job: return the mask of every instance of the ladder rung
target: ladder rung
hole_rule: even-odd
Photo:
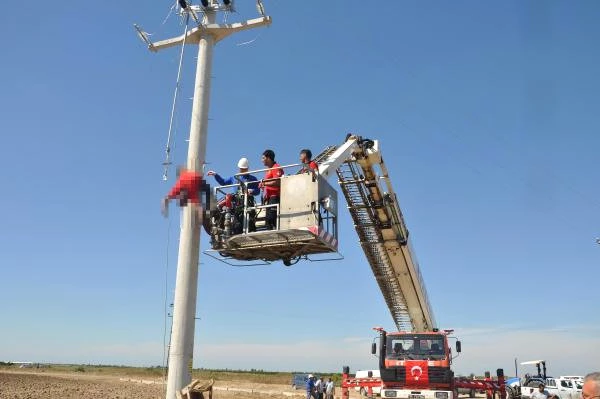
[[[364,183],[367,181],[364,179],[361,179],[357,180],[351,180],[339,181],[339,184],[343,186],[345,185],[354,184]],[[368,184],[367,182],[366,184]]]
[[[382,209],[384,205],[380,204],[376,204],[368,205],[370,204],[366,204],[364,205],[356,205],[348,206],[348,209]]]
[[[375,227],[385,229],[389,229],[392,227],[391,222],[381,222],[377,221],[379,222],[362,224],[356,226],[354,226],[359,228],[362,227]]]

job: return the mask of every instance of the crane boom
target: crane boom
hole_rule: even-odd
[[[214,188],[208,217],[204,227],[211,236],[211,250],[224,260],[248,261],[259,260],[267,262],[281,260],[287,267],[311,255],[338,252],[337,192],[327,180],[336,174],[362,247],[396,325],[399,331],[430,332],[436,327],[434,318],[419,267],[410,243],[408,232],[377,141],[350,134],[341,145],[328,147],[314,159],[319,166],[318,173],[296,173],[286,174],[280,178],[280,203],[256,205],[249,203],[247,191],[238,191],[240,196],[235,203],[232,195],[227,196],[224,191],[228,186]],[[277,226],[264,226],[267,207],[277,214]],[[222,196],[221,205],[217,205],[217,193]]]
[[[391,185],[387,169],[382,158],[378,141],[364,139],[358,136],[348,136],[344,144],[336,148],[328,147],[324,159],[320,161],[319,174],[326,177],[336,169],[338,180],[343,192],[362,247],[396,325],[399,331],[431,331],[436,325],[423,279],[411,245],[408,232],[396,196]]]

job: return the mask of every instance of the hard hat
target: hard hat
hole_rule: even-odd
[[[311,373],[310,375],[309,373],[308,378],[314,378],[314,377]]]
[[[248,169],[249,167],[249,163],[247,158],[241,158],[238,162],[238,168]]]

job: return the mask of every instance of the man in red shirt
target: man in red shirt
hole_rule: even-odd
[[[308,149],[302,149],[300,152],[300,161],[303,165],[301,169],[298,172],[298,174],[305,173],[309,173],[309,172],[313,173],[318,171],[318,166],[316,162],[312,161],[312,152]]]
[[[200,193],[203,183],[202,176],[197,172],[180,166],[177,171],[177,181],[168,194],[163,198],[162,209],[163,215],[167,217],[168,211],[168,202],[172,199],[179,199],[180,206],[186,206],[188,202],[193,206],[198,207],[200,203]]]
[[[266,171],[264,178],[258,186],[263,190],[263,205],[270,205],[279,204],[280,200],[280,177],[283,176],[284,172],[280,165],[275,162],[275,154],[272,150],[268,149],[263,152],[262,157],[263,165],[270,169]],[[272,230],[277,226],[277,207],[268,207],[266,213],[266,223],[267,229]]]

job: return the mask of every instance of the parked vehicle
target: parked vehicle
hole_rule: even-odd
[[[497,369],[497,381],[487,377],[484,381],[461,377],[455,377],[451,367],[453,356],[448,341],[449,336],[454,330],[440,330],[434,327],[432,331],[418,332],[388,332],[379,326],[373,329],[379,332],[379,346],[374,342],[371,349],[372,353],[378,355],[379,359],[380,378],[360,378],[364,373],[357,373],[355,377],[349,377],[349,367],[344,367],[341,386],[343,397],[348,397],[348,389],[365,388],[371,387],[373,391],[377,388],[383,398],[410,399],[457,399],[458,389],[463,389],[479,391],[483,390],[499,394],[502,398],[505,391],[504,378],[504,373],[502,369]],[[456,353],[461,352],[461,342],[456,341]]]
[[[546,391],[550,394],[555,396],[560,399],[580,399],[581,390],[576,383],[576,376],[571,376],[555,378],[547,376],[546,371],[546,362],[543,360],[536,360],[520,363],[523,365],[535,365],[537,369],[537,375],[530,376],[528,373],[523,380],[511,379],[506,381],[507,399],[527,399],[531,398],[532,394],[539,389],[539,385],[543,383]],[[570,377],[574,377],[572,380]]]
[[[381,382],[380,375],[380,370],[358,370],[355,375],[355,378],[359,381],[363,379],[372,383],[375,378]],[[359,392],[361,396],[366,397],[368,393],[368,387],[365,383],[364,385],[354,386],[355,391]],[[381,386],[372,386],[372,393],[375,395],[381,395]],[[371,376],[369,378],[369,372],[371,372]]]
[[[584,377],[582,376],[560,376],[559,378],[563,379],[576,380],[583,381]]]
[[[305,389],[307,384],[309,374],[298,373],[300,374],[293,374],[291,384],[293,389]]]
[[[521,398],[525,399],[530,398],[533,393],[538,389],[540,383],[544,383],[546,391],[552,395],[554,395],[560,399],[580,399],[581,391],[578,392],[573,386],[572,380],[548,377],[545,380],[531,379],[527,385],[521,387]]]

